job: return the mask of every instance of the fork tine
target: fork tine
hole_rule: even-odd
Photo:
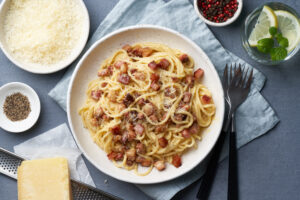
[[[238,84],[241,74],[241,68],[235,66],[237,65],[235,64],[233,72],[233,77],[231,83],[234,87],[235,86]]]
[[[249,68],[247,68],[245,73],[244,74],[244,78],[242,80],[242,84],[241,82],[242,87],[245,87],[245,82],[248,76],[248,72]]]
[[[228,65],[226,64],[223,74],[223,85],[226,90],[228,87]]]
[[[239,64],[239,68],[241,69],[241,74],[240,78],[238,82],[238,86],[241,87],[243,87],[243,84],[242,84],[244,73],[245,67],[243,68],[242,69],[241,64]]]
[[[250,88],[253,77],[253,69],[252,69],[249,76],[246,86],[246,88]]]
[[[231,63],[230,70],[230,80],[229,80],[231,83],[232,79],[232,65]]]

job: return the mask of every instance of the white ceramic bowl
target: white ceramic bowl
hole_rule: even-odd
[[[17,66],[22,69],[32,73],[41,74],[47,74],[56,72],[65,68],[73,62],[80,54],[85,46],[86,43],[89,35],[90,24],[88,11],[83,1],[81,0],[77,0],[81,7],[84,18],[83,20],[84,22],[84,26],[82,27],[83,31],[84,32],[82,37],[76,47],[72,52],[69,57],[62,61],[54,65],[48,66],[42,66],[34,64],[31,64],[25,63],[15,57],[9,49],[6,44],[4,36],[4,30],[3,26],[4,20],[10,4],[11,0],[2,0],[0,7],[0,46],[2,50],[8,59]]]
[[[217,27],[221,27],[226,26],[234,22],[239,16],[242,10],[243,4],[243,0],[237,0],[238,4],[239,2],[238,8],[234,14],[231,18],[224,22],[220,23],[213,22],[205,18],[201,13],[198,7],[198,0],[194,0],[194,8],[199,17],[207,24],[213,26]]]
[[[13,132],[16,133],[25,131],[31,128],[37,121],[39,117],[41,108],[40,101],[38,96],[36,92],[29,86],[23,83],[17,82],[12,82],[0,87],[0,127],[5,130],[9,132]],[[4,103],[7,96],[11,95],[18,92],[19,92],[27,97],[30,103],[31,112],[29,114],[27,118],[21,121],[14,121],[14,122],[8,119],[4,113],[3,108]]]
[[[213,65],[205,53],[192,41],[179,33],[169,29],[161,27],[148,25],[142,26],[135,26],[123,28],[112,33],[106,36],[94,44],[82,58],[78,64],[74,72],[69,86],[67,104],[67,111],[69,123],[71,129],[74,137],[79,147],[90,162],[101,171],[117,179],[131,183],[146,184],[158,183],[173,179],[186,173],[191,170],[201,162],[209,153],[218,139],[222,126],[224,114],[224,99],[222,86],[218,75]],[[84,104],[86,97],[86,90],[90,81],[97,78],[97,72],[103,60],[113,55],[113,53],[127,43],[132,44],[138,42],[153,42],[162,43],[172,48],[180,49],[181,51],[185,52],[194,58],[196,67],[200,67],[204,69],[205,75],[203,82],[209,89],[212,93],[213,98],[216,105],[216,114],[211,126],[204,131],[203,141],[199,142],[197,150],[191,149],[182,156],[182,166],[178,168],[168,164],[166,170],[160,172],[153,168],[151,173],[146,176],[137,176],[133,171],[129,171],[115,167],[113,163],[109,161],[105,152],[93,142],[88,130],[84,128],[81,118],[78,114],[78,110]]]

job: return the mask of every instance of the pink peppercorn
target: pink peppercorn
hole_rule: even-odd
[[[233,16],[236,11],[238,7],[238,3],[237,0],[198,0],[198,8],[203,16],[207,19],[214,22],[219,23],[227,21],[227,20]]]

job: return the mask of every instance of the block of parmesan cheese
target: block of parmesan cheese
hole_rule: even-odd
[[[71,195],[70,184],[69,172],[67,159],[57,157],[59,158],[54,158],[34,160],[23,161],[18,169],[18,199],[21,200],[68,200],[72,199]]]

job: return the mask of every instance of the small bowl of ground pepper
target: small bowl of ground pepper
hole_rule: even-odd
[[[39,117],[41,107],[39,98],[36,92],[32,88],[25,84],[17,82],[12,82],[0,87],[0,127],[5,130],[9,132],[22,132],[27,130],[31,128],[35,124]]]
[[[194,7],[199,17],[207,24],[212,26],[221,27],[226,26],[234,22],[239,16],[241,12],[243,4],[243,0],[194,0]]]

